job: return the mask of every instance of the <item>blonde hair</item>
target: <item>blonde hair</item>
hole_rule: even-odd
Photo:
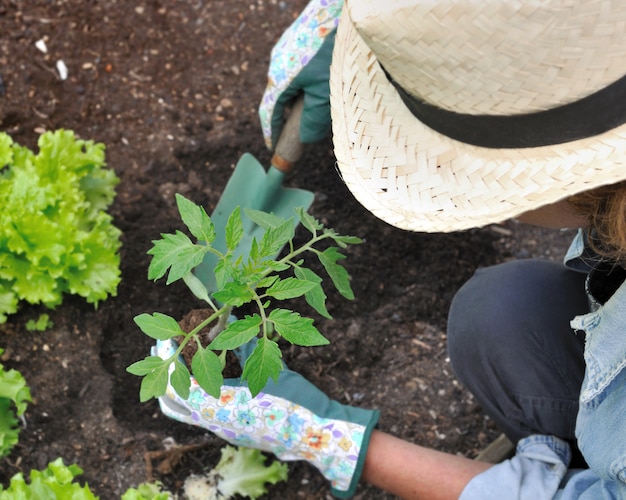
[[[626,180],[615,184],[607,185],[572,196],[568,200],[576,212],[588,219],[589,225],[589,242],[593,249],[601,256],[626,268]]]

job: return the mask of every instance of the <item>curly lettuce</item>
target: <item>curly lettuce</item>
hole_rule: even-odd
[[[38,138],[38,154],[17,144],[6,134],[0,132],[0,263],[0,323],[4,323],[9,315],[16,312],[21,301],[53,308],[62,302],[63,295],[67,293],[80,296],[97,306],[98,302],[116,294],[121,275],[119,252],[121,231],[112,224],[112,216],[105,212],[115,197],[114,189],[119,180],[113,171],[105,168],[105,148],[103,144],[77,139],[72,131],[62,129],[52,132],[46,132]]]
[[[18,441],[19,435],[18,417],[22,417],[27,409],[27,404],[32,401],[30,391],[21,373],[14,369],[6,370],[0,363],[0,458],[7,456]],[[0,348],[0,355],[5,351]]]
[[[184,489],[186,497],[190,500],[228,500],[239,495],[253,500],[267,493],[266,483],[275,484],[280,481],[286,481],[288,476],[288,465],[274,460],[270,465],[266,465],[266,458],[260,450],[242,447],[238,448],[229,445],[222,447],[220,460],[214,469],[202,476],[194,475],[190,476],[185,480]]]
[[[66,466],[60,457],[48,464],[44,471],[32,470],[29,475],[30,480],[28,483],[21,472],[11,478],[8,488],[4,490],[0,484],[0,500],[15,500],[19,499],[30,500],[64,500],[68,499],[77,500],[97,500],[97,498],[91,491],[87,485],[83,486],[74,482],[74,478],[83,472],[81,468],[76,465]]]
[[[151,483],[142,483],[136,488],[130,488],[122,495],[121,500],[174,500],[174,496],[170,492],[162,490],[162,483],[156,481]]]

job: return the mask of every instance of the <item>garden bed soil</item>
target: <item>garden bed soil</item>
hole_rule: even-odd
[[[27,332],[25,324],[45,310],[39,306],[24,306],[0,328],[0,347],[5,349],[1,364],[22,372],[31,388],[34,402],[28,407],[19,445],[0,464],[0,481],[5,485],[13,474],[43,467],[58,456],[85,469],[82,478],[101,499],[118,499],[127,488],[153,478],[177,492],[187,475],[215,466],[224,442],[205,431],[166,419],[155,401],[139,404],[139,378],[126,373],[126,367],[148,354],[151,342],[132,322],[135,315],[159,311],[180,319],[190,310],[202,307],[182,285],[147,280],[148,250],[161,233],[181,229],[173,194],[181,193],[212,211],[239,157],[248,151],[266,165],[271,154],[264,147],[256,112],[264,88],[271,47],[304,5],[306,1],[246,0],[151,1],[3,0],[0,6],[0,128],[20,144],[34,148],[41,131],[65,128],[106,145],[108,165],[121,179],[111,212],[123,233],[121,254],[122,280],[116,295],[95,308],[70,295],[50,316],[54,326],[46,332]],[[446,314],[454,293],[477,268],[516,258],[560,259],[572,233],[534,229],[511,221],[461,233],[430,235],[404,232],[379,221],[356,202],[336,174],[330,139],[310,147],[286,183],[316,192],[310,213],[338,232],[362,237],[364,244],[350,248],[346,262],[356,297],[353,302],[329,293],[331,320],[315,317],[318,328],[331,340],[331,348],[285,348],[285,361],[333,397],[348,404],[381,409],[380,428],[408,440],[472,458],[499,434],[469,393],[455,380],[446,353]],[[290,481],[272,487],[266,498],[317,499],[329,497],[328,483],[307,463],[290,463]],[[394,498],[363,484],[355,496],[361,499]],[[182,447],[174,454],[163,453],[166,438]],[[61,59],[68,68],[68,78],[60,79],[55,65]],[[44,55],[34,44],[43,38],[48,50]]]

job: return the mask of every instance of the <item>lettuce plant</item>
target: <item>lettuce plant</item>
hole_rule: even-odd
[[[305,265],[304,255],[313,256],[319,260],[335,288],[347,299],[353,298],[349,275],[339,261],[346,257],[338,249],[362,242],[359,238],[339,235],[332,229],[326,228],[303,209],[295,209],[302,226],[311,234],[309,240],[297,247],[294,242],[295,231],[292,219],[286,219],[261,211],[246,209],[245,215],[264,230],[259,238],[254,238],[246,256],[237,251],[245,233],[239,206],[232,211],[224,228],[226,251],[222,252],[211,245],[216,239],[216,227],[204,209],[178,194],[177,203],[182,220],[198,242],[194,243],[185,233],[164,234],[148,252],[152,257],[148,271],[149,279],[158,279],[166,275],[168,284],[182,278],[193,293],[210,306],[206,319],[189,332],[184,332],[174,318],[161,313],[141,314],[134,319],[140,329],[153,339],[164,340],[183,336],[176,352],[168,359],[164,360],[157,356],[150,356],[127,367],[129,372],[142,377],[140,400],[145,401],[165,394],[169,379],[176,393],[187,400],[190,392],[190,372],[178,356],[188,342],[198,343],[198,349],[191,362],[193,374],[202,388],[215,397],[219,397],[227,351],[234,350],[257,337],[256,346],[244,364],[242,376],[254,396],[261,391],[271,376],[275,381],[283,368],[281,351],[277,341],[281,338],[292,344],[303,346],[318,346],[330,343],[313,324],[313,320],[287,308],[274,306],[273,302],[303,297],[310,306],[322,316],[329,318],[322,278]],[[193,273],[193,269],[201,263],[208,251],[218,256],[215,271],[217,290],[209,296],[207,289]],[[257,312],[232,322],[228,320],[233,309],[245,304],[256,307]],[[206,347],[202,345],[199,334],[206,326],[217,323],[212,330],[212,342]],[[289,249],[275,260],[276,252],[285,246]],[[325,243],[323,250],[317,245]]]
[[[97,497],[91,491],[87,485],[82,486],[74,481],[75,477],[83,473],[82,469],[76,465],[66,466],[60,457],[49,464],[45,470],[32,470],[29,475],[29,481],[27,481],[22,473],[15,474],[10,480],[10,484],[5,491],[0,484],[0,500],[35,499],[41,499],[60,500],[64,499],[83,500],[97,500]]]
[[[0,364],[0,458],[7,456],[18,441],[19,433],[18,418],[23,416],[26,410],[28,402],[32,402],[31,398],[30,389],[21,373],[14,369],[6,370]],[[5,351],[0,348],[0,355]]]
[[[0,323],[5,323],[8,314],[15,313],[21,300],[35,305],[41,303],[51,308],[61,303],[65,293],[82,296],[90,303],[96,304],[110,295],[115,295],[120,278],[119,260],[120,232],[112,223],[112,217],[106,211],[115,196],[114,187],[119,181],[114,172],[105,168],[104,144],[77,139],[72,131],[65,130],[44,133],[38,138],[38,154],[17,144],[6,133],[0,133],[0,259]]]
[[[288,474],[288,465],[275,460],[269,465],[265,464],[266,458],[258,449],[242,448],[237,448],[227,445],[221,449],[221,457],[216,467],[203,476],[192,475],[185,480],[184,487],[186,497],[190,500],[227,500],[239,496],[253,499],[253,500],[267,493],[266,483],[275,484],[280,481],[286,481]]]
[[[149,483],[142,483],[137,488],[131,487],[122,495],[121,500],[172,500],[177,498],[169,492],[163,490],[162,485],[159,481]]]

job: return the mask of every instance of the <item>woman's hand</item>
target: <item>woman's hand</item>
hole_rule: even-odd
[[[300,128],[300,139],[302,143],[311,143],[322,139],[329,134],[331,121],[330,117],[329,74],[336,29],[344,0],[312,0],[296,20],[283,34],[272,50],[268,78],[268,83],[259,108],[259,115],[264,137],[268,148],[274,150],[284,122],[285,109],[299,94],[304,93],[304,108]]]
[[[160,409],[167,416],[176,420],[207,429],[234,445],[255,448],[274,453],[281,461],[305,460],[315,466],[332,484],[335,495],[346,498],[352,495],[359,481],[371,434],[378,421],[379,411],[348,406],[329,399],[325,394],[299,374],[284,367],[276,382],[270,380],[262,392],[252,397],[247,385],[238,378],[226,380],[217,399],[205,392],[192,377],[190,395],[185,401],[178,395],[169,382],[165,396],[159,398]],[[159,340],[153,350],[153,354],[167,360],[176,350],[175,342]],[[242,366],[256,347],[256,342],[252,341],[235,351]]]

